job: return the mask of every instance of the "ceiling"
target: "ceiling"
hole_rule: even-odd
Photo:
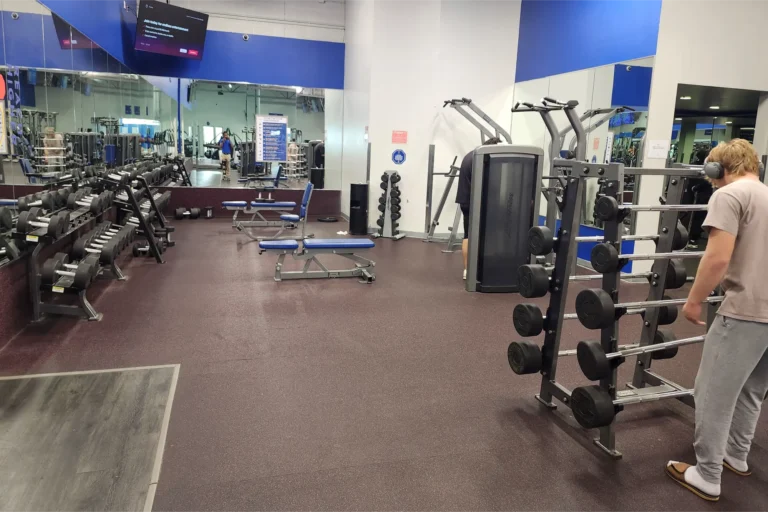
[[[684,84],[678,84],[675,113],[676,117],[710,116],[751,117],[756,116],[761,91],[746,90]],[[709,108],[714,105],[721,106],[717,111]],[[690,96],[691,100],[680,100],[685,96]]]

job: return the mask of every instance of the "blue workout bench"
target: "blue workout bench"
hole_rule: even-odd
[[[376,262],[358,255],[359,252],[367,251],[375,246],[372,240],[364,238],[337,238],[335,239],[303,239],[301,248],[298,240],[263,240],[259,242],[259,253],[268,252],[275,252],[279,254],[275,271],[275,281],[291,279],[359,277],[361,283],[372,283],[375,279],[374,267]],[[351,260],[355,263],[354,269],[330,270],[317,259],[318,254],[335,254]],[[287,254],[291,254],[294,260],[305,261],[304,265],[301,271],[283,271],[282,267]],[[309,270],[313,262],[322,270]]]
[[[309,203],[314,186],[308,182],[303,196],[298,215],[289,213],[298,205],[293,201],[273,202],[251,201],[249,209],[247,201],[222,201],[222,207],[235,212],[232,221],[232,228],[244,233],[253,240],[276,239],[301,239],[315,236],[311,234],[306,234],[306,219]],[[276,227],[280,228],[276,234],[270,237],[258,236],[250,231],[250,228],[267,228]],[[294,236],[281,236],[284,230],[290,228],[295,228],[301,224],[301,234]],[[280,220],[267,220],[260,211],[271,211],[280,213]],[[246,221],[238,221],[237,217],[240,211],[251,215],[251,219]]]

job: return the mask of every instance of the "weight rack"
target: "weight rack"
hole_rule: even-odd
[[[401,193],[399,189],[398,184],[401,180],[400,174],[395,171],[385,171],[382,176],[381,185],[383,191],[380,197],[378,210],[381,212],[376,224],[380,227],[373,235],[376,238],[389,238],[395,240],[400,240],[406,236],[398,231],[399,224],[397,222],[401,216],[400,212],[401,204]],[[393,201],[397,203],[397,208],[393,203]]]
[[[637,168],[626,171],[622,163],[595,164],[557,158],[552,165],[564,170],[564,176],[556,178],[563,187],[563,198],[556,203],[562,215],[556,250],[555,263],[550,282],[550,301],[544,326],[545,337],[541,352],[541,387],[536,399],[550,409],[556,409],[553,397],[569,408],[573,408],[572,391],[556,381],[558,356],[575,355],[575,351],[559,352],[563,323],[565,319],[565,302],[570,281],[569,274],[574,267],[578,232],[586,178],[601,178],[605,180],[605,194],[622,204],[624,174],[670,176],[665,203],[679,206],[686,178],[702,176],[699,169],[659,169]],[[652,353],[638,354],[632,382],[626,391],[617,391],[618,365],[613,366],[609,376],[599,381],[599,388],[608,393],[612,401],[619,399],[626,403],[643,402],[673,397],[692,406],[693,398],[689,390],[651,371]],[[672,253],[675,230],[677,226],[679,210],[667,210],[660,215],[656,253]],[[648,297],[649,301],[663,300],[669,258],[656,260],[651,271],[652,278]],[[611,326],[601,329],[600,344],[606,354],[618,352],[619,320],[628,310],[616,309],[616,320]],[[639,348],[654,344],[659,320],[659,308],[646,308]],[[603,452],[616,459],[622,456],[615,446],[614,422],[600,429],[599,437],[593,441]],[[605,224],[604,241],[619,249],[625,212]],[[620,261],[616,271],[602,274],[602,290],[606,292],[618,303],[618,290],[624,261]],[[717,308],[716,304],[710,303],[708,309],[708,327],[714,318]],[[575,276],[574,281],[595,279],[595,276]],[[616,406],[618,412],[624,408],[621,404]]]

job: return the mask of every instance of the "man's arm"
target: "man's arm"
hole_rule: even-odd
[[[714,227],[710,229],[708,242],[704,255],[701,260],[697,271],[695,280],[688,298],[689,303],[702,303],[709,295],[721,282],[728,267],[735,246],[736,236],[726,231]]]

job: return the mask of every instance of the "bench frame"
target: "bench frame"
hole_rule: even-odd
[[[279,254],[275,270],[274,280],[278,282],[283,280],[300,279],[334,278],[357,277],[361,283],[371,284],[375,279],[375,262],[371,260],[358,255],[357,252],[370,250],[366,248],[351,248],[347,249],[339,248],[334,249],[328,248],[308,249],[304,248],[293,251],[285,249],[260,249],[259,253],[268,252],[275,252]],[[334,254],[352,260],[355,264],[354,268],[339,270],[330,270],[317,259],[318,254]],[[283,271],[282,268],[287,254],[292,254],[293,259],[305,262],[301,271]],[[313,262],[321,270],[309,270]]]
[[[253,234],[245,230],[251,228],[274,227],[283,227],[285,221],[279,220],[267,220],[261,213],[261,211],[272,211],[282,213],[290,213],[296,207],[251,207],[249,201],[246,207],[225,206],[226,209],[235,212],[232,219],[232,228],[243,232],[254,240],[258,239]],[[238,221],[238,216],[240,212],[247,214],[251,214],[251,219],[244,221]]]

